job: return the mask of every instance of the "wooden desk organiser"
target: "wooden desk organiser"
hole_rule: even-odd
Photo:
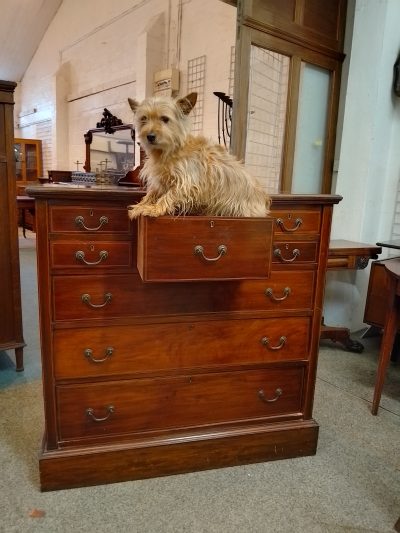
[[[214,259],[219,244],[229,247],[225,260],[234,249],[246,251],[234,261],[207,280],[192,264],[178,282],[176,263],[184,261],[178,239],[174,245],[174,253],[159,263],[152,261],[151,228],[167,227],[171,220],[141,221],[139,249],[139,271],[156,274],[142,280],[137,269],[137,224],[128,220],[126,206],[140,199],[143,192],[114,187],[73,187],[45,185],[28,189],[36,199],[38,264],[45,420],[45,433],[40,460],[41,490],[50,490],[151,477],[315,454],[319,428],[312,415],[323,294],[332,210],[341,197],[326,195],[280,195],[273,197],[272,220],[235,220],[239,228],[228,244],[218,237],[212,244],[214,251],[209,252],[207,239],[194,243],[204,247],[204,254]],[[193,238],[192,220],[178,220],[182,233],[188,227]],[[240,270],[250,262],[251,271]],[[210,229],[211,219],[202,219]],[[217,229],[225,221],[215,220]]]

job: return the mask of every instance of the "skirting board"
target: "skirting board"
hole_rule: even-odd
[[[268,425],[260,425],[227,431],[223,431],[177,439],[129,443],[91,447],[74,447],[57,450],[43,450],[39,459],[41,490],[45,491],[96,485],[185,473],[204,470],[313,455],[316,453],[318,437],[318,424],[313,420],[307,420]]]

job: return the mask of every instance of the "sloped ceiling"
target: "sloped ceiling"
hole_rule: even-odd
[[[20,82],[49,25],[63,0],[0,0],[0,80]]]

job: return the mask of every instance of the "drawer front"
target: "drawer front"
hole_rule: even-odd
[[[274,232],[275,236],[282,234],[295,236],[299,234],[306,234],[310,233],[315,234],[319,233],[321,221],[321,212],[319,208],[304,210],[299,209],[287,210],[279,210],[271,209],[271,216],[275,217]]]
[[[127,267],[132,266],[132,242],[116,241],[54,241],[50,243],[50,263],[52,268],[80,268],[93,269],[117,267]]]
[[[189,375],[155,379],[141,379],[66,386],[57,386],[58,419],[60,440],[64,440],[94,436],[122,434],[195,427],[256,419],[265,419],[286,415],[298,415],[302,408],[303,387],[305,367],[297,367],[266,369],[225,373],[216,373]]]
[[[61,206],[55,205],[50,207],[49,219],[50,225],[50,232],[83,233],[108,233],[131,234],[133,226],[128,217],[127,210],[122,207],[98,206],[91,207],[71,206]]]
[[[303,265],[317,262],[318,243],[314,242],[297,241],[293,242],[274,242],[273,247],[273,259],[272,257],[273,268],[277,265],[293,265],[291,266]]]
[[[62,379],[120,375],[138,373],[151,373],[163,371],[248,364],[307,359],[309,344],[309,331],[310,319],[302,317],[295,318],[207,321],[129,326],[66,330],[59,330],[54,333],[54,357],[55,375],[57,379]]]
[[[147,317],[165,315],[179,315],[241,311],[270,310],[285,310],[310,309],[314,291],[314,272],[290,271],[292,272],[273,272],[270,279],[263,281],[183,283],[177,284],[152,283],[148,284],[143,283],[137,274],[118,274],[83,276],[53,276],[53,316],[55,321],[82,319],[110,318],[132,316]]]
[[[141,217],[138,223],[138,269],[143,281],[163,282],[198,280],[253,279],[268,278],[270,270],[273,218],[250,218],[170,217],[157,218]]]

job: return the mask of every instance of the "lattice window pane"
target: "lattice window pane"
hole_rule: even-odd
[[[233,98],[234,88],[234,83],[235,63],[235,46],[231,46],[230,64],[229,85],[229,89],[228,89],[230,98]]]
[[[289,69],[290,61],[288,57],[256,46],[251,46],[251,58],[248,125],[246,146],[245,163],[250,173],[259,178],[265,189],[270,193],[275,193],[279,192],[287,98]]]
[[[187,90],[188,93],[197,92],[197,101],[192,114],[192,133],[202,133],[203,129],[204,99],[204,93],[206,69],[206,56],[204,55],[188,61]]]

